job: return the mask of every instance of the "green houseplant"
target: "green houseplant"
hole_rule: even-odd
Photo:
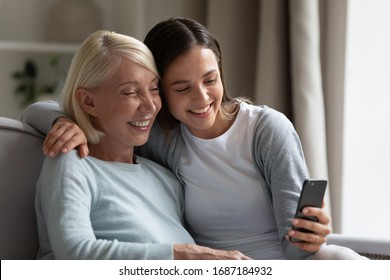
[[[57,80],[51,83],[43,84],[38,84],[37,80],[38,76],[38,68],[35,62],[31,59],[27,59],[22,70],[16,71],[12,73],[12,78],[17,81],[17,85],[15,89],[15,93],[20,99],[20,105],[23,107],[37,101],[38,97],[42,95],[50,95],[55,93],[60,81]],[[49,57],[49,67],[54,69],[58,65],[59,59],[59,55],[54,55]]]

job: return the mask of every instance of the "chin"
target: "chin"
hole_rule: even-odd
[[[137,141],[137,144],[134,146],[140,146],[144,145],[147,141],[149,139],[146,139],[142,141]]]

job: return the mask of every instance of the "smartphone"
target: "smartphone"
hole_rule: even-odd
[[[307,219],[313,221],[318,222],[317,218],[313,216],[307,216],[302,213],[303,208],[308,207],[317,207],[321,209],[326,189],[327,181],[325,180],[314,180],[306,180],[304,181],[296,212],[295,218]],[[312,232],[306,229],[293,226],[293,229],[303,232]],[[298,242],[302,240],[294,238],[289,239],[294,242]]]

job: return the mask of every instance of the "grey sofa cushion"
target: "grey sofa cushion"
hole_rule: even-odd
[[[354,236],[343,234],[332,233],[334,234],[329,235],[327,239],[327,243],[342,246],[347,247],[362,255],[375,260],[390,260],[390,237],[386,239],[373,238],[373,237]]]
[[[18,121],[0,117],[0,205],[1,209],[0,214],[0,259],[32,259],[36,258],[38,243],[36,227],[34,203],[35,191],[35,183],[39,175],[44,157],[42,151],[43,136],[30,127]]]

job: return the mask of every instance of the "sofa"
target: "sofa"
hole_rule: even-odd
[[[35,183],[38,177],[44,157],[42,151],[42,145],[44,138],[42,134],[26,124],[14,119],[0,117],[0,170],[1,174],[0,197],[0,222],[1,226],[0,233],[0,259],[5,260],[12,259],[16,260],[29,259],[35,259],[38,247],[38,242],[35,218],[34,202],[35,190]],[[372,238],[347,236],[340,234],[331,234],[328,239],[328,244],[334,244],[348,247],[372,259],[390,259],[390,237],[386,240],[380,240]]]

